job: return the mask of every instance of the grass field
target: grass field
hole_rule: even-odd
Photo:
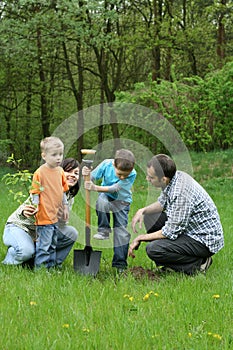
[[[225,246],[213,259],[213,264],[205,276],[200,274],[194,277],[190,277],[175,273],[159,274],[153,280],[146,276],[137,279],[132,274],[119,278],[111,268],[112,250],[109,242],[101,243],[93,248],[102,250],[100,270],[96,278],[76,274],[73,269],[73,252],[69,255],[60,274],[56,273],[48,275],[45,271],[34,272],[20,267],[0,265],[0,350],[82,349],[109,350],[139,349],[174,350],[233,349],[233,266],[232,262],[233,230],[233,186],[232,169],[233,149],[225,152],[191,154],[195,177],[206,189],[215,201],[219,211],[225,235]],[[138,208],[155,199],[157,195],[153,189],[148,187],[143,175],[139,174],[134,190],[134,201],[131,208],[130,219]],[[84,207],[83,190],[75,199],[71,221],[81,233],[75,247],[83,250],[84,234]],[[17,206],[9,195],[3,183],[0,181],[0,230],[2,234],[7,217]],[[141,266],[147,270],[155,267],[145,255],[145,244],[141,245],[135,260],[129,259],[129,267]],[[0,243],[0,260],[2,261],[6,252],[5,246]],[[92,230],[95,230],[96,222],[94,208],[92,214]],[[94,206],[95,196],[91,195]]]

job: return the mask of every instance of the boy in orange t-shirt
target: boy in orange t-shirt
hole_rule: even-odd
[[[61,140],[56,137],[47,137],[41,141],[40,145],[41,149],[41,155],[45,163],[36,170],[33,176],[32,188],[30,191],[33,204],[38,205],[38,210],[36,214],[37,234],[38,238],[36,244],[35,267],[38,268],[43,265],[47,267],[48,269],[55,266],[56,258],[57,232],[58,212],[62,205],[64,220],[68,220],[68,204],[65,192],[69,190],[63,169],[60,166],[63,158],[64,146]]]

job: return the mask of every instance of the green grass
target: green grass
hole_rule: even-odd
[[[94,249],[102,249],[100,271],[95,280],[89,276],[80,276],[73,272],[73,253],[68,256],[61,273],[48,275],[45,271],[33,272],[20,267],[0,265],[0,349],[8,350],[15,349],[31,349],[35,350],[48,349],[88,349],[103,350],[145,349],[168,350],[233,349],[233,336],[232,317],[233,313],[232,286],[233,278],[232,273],[233,189],[232,168],[233,150],[225,152],[192,154],[194,177],[200,181],[214,199],[219,210],[225,234],[225,247],[213,258],[214,262],[207,274],[190,277],[178,274],[161,275],[158,280],[151,280],[145,277],[139,280],[130,275],[121,278],[117,277],[111,267],[112,251],[108,243],[100,243],[99,247],[95,244]],[[131,208],[130,219],[138,208],[155,199],[157,195],[152,188],[147,187],[143,174],[139,174],[134,190],[134,202]],[[84,235],[84,198],[82,190],[75,199],[74,212],[71,220],[78,228],[81,237],[74,247],[81,249]],[[9,196],[4,185],[0,181],[0,202],[1,212],[0,221],[1,233],[8,215],[18,206]],[[152,269],[153,263],[145,256],[145,244],[141,245],[135,260],[129,259],[129,266],[141,266]],[[6,250],[2,242],[0,248],[0,258],[2,261]],[[92,213],[92,231],[96,225],[94,207]],[[96,195],[91,194],[93,206]]]

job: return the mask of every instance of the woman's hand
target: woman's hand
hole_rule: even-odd
[[[35,215],[38,211],[38,207],[33,205],[25,205],[25,206],[22,212],[23,215],[28,218]]]
[[[67,222],[69,218],[69,214],[68,205],[66,204],[64,205],[63,206],[63,219],[66,223]]]
[[[66,223],[68,220],[69,216],[69,212],[68,205],[63,205],[59,207],[57,215],[59,222],[61,222]]]

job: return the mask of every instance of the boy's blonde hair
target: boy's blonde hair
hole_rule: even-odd
[[[114,164],[116,168],[121,170],[124,171],[129,171],[133,170],[135,162],[135,158],[133,153],[130,151],[126,149],[121,149],[117,151],[116,151],[114,159]]]
[[[64,144],[63,143],[59,138],[51,136],[52,137],[47,137],[43,139],[40,143],[41,152],[44,153],[46,153],[51,147],[60,148],[60,147],[64,148]]]

